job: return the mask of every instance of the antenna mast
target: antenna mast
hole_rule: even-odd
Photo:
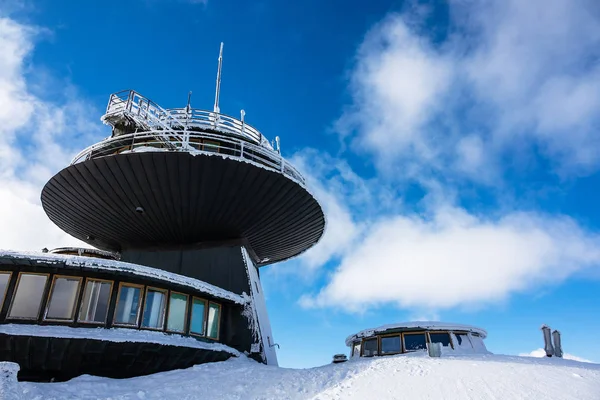
[[[220,87],[221,81],[222,59],[224,42],[221,42],[220,47],[220,52],[218,60],[218,68],[216,84],[215,102],[214,107],[214,112],[216,113],[220,113],[219,104]]]

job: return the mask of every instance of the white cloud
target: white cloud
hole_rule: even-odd
[[[90,136],[98,134],[98,123],[88,121],[88,112],[93,116],[97,112],[70,93],[67,84],[60,100],[48,101],[33,93],[26,77],[26,72],[35,73],[35,67],[28,64],[28,58],[34,48],[34,41],[39,30],[34,27],[20,24],[9,18],[0,18],[0,115],[0,217],[3,227],[0,231],[0,248],[20,250],[40,250],[45,247],[82,244],[52,224],[46,216],[40,204],[40,195],[43,184],[56,172],[67,165],[70,158],[78,148],[91,141]]]
[[[529,357],[542,358],[546,357],[546,353],[544,349],[540,348],[539,348],[529,353],[520,353],[519,356],[525,357]],[[580,362],[589,363],[593,363],[593,361],[573,355],[568,353],[564,353],[563,355],[563,359],[571,360]]]
[[[441,41],[429,34],[421,16],[406,13],[389,17],[370,31],[358,51],[350,85],[353,103],[338,122],[337,127],[343,137],[351,137],[356,149],[366,150],[375,155],[378,167],[385,172],[403,171],[402,177],[413,178],[436,170],[490,184],[501,171],[482,171],[502,168],[498,160],[507,154],[527,153],[538,147],[561,174],[577,174],[596,170],[600,165],[600,116],[597,111],[600,107],[600,10],[592,0],[545,0],[523,1],[518,0],[477,2],[456,0],[450,3],[449,36]]]
[[[304,297],[301,302],[304,306],[333,307],[354,311],[390,303],[400,307],[421,310],[437,310],[454,307],[478,308],[490,303],[501,301],[511,294],[552,283],[557,283],[585,268],[596,266],[600,263],[600,237],[585,231],[567,217],[553,217],[529,213],[510,213],[498,219],[481,218],[456,207],[436,206],[431,215],[385,216],[364,229],[366,233],[343,257],[328,283],[318,294]]]

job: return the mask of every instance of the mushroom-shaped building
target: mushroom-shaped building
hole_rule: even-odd
[[[320,205],[307,190],[303,176],[280,155],[278,138],[275,145],[242,119],[219,114],[218,102],[221,59],[220,55],[215,106],[212,112],[191,108],[165,109],[133,90],[111,94],[103,121],[113,127],[111,136],[77,154],[72,163],[50,179],[41,192],[42,205],[49,218],[63,230],[98,250],[61,249],[38,254],[10,252],[0,253],[0,361],[11,361],[20,364],[19,380],[64,380],[83,374],[122,378],[187,367],[202,362],[223,360],[243,352],[264,363],[278,364],[257,268],[298,255],[315,244],[323,234],[325,219]]]
[[[487,336],[487,332],[483,329],[461,324],[417,321],[418,322],[407,322],[385,325],[375,328],[367,329],[350,336],[346,340],[346,345],[350,347],[351,358],[362,357],[382,356],[426,350],[429,343],[440,343],[446,352],[475,353],[488,353],[483,341]]]

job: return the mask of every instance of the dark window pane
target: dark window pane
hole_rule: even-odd
[[[355,342],[353,345],[353,350],[352,357],[358,357],[360,356],[361,344],[360,342]]]
[[[378,339],[374,338],[372,339],[368,339],[364,341],[363,342],[363,356],[368,357],[372,356],[377,355],[377,340]]]
[[[397,353],[401,352],[401,347],[400,336],[392,336],[390,337],[382,337],[381,340],[381,354]]]
[[[163,291],[152,289],[148,289],[146,295],[144,311],[142,319],[142,326],[145,327],[155,329],[162,329],[164,324],[164,314],[166,302],[166,293]]]
[[[450,346],[450,337],[448,333],[444,332],[442,333],[429,333],[430,339],[432,343],[441,343],[442,345],[447,347]]]
[[[405,334],[404,337],[405,351],[414,351],[422,349],[426,349],[426,341],[425,334],[424,333],[420,334]]]
[[[86,284],[81,306],[79,318],[79,321],[90,322],[104,323],[106,320],[111,293],[112,286],[111,282],[88,280]]]
[[[192,314],[191,321],[190,332],[193,333],[204,336],[205,334],[205,316],[206,302],[200,299],[194,298],[192,306]]]
[[[20,318],[35,319],[38,317],[44,291],[48,277],[45,275],[23,274],[20,277],[9,315],[12,318]]]
[[[188,296],[180,293],[171,293],[169,301],[169,313],[167,323],[167,330],[172,331],[180,332],[184,332],[185,328],[185,321],[186,317]]]
[[[55,279],[53,284],[46,316],[47,319],[71,320],[74,318],[75,304],[79,290],[81,279],[77,278],[71,278],[61,277]]]
[[[8,273],[1,273],[0,276],[0,306],[3,304],[4,298],[6,291],[10,278],[10,274]]]
[[[215,339],[218,339],[219,331],[220,309],[219,305],[214,303],[210,303],[209,307],[208,318],[208,337]]]
[[[115,318],[115,323],[130,325],[137,325],[138,321],[139,310],[141,294],[141,290],[139,287],[135,287],[123,285],[120,290]]]
[[[472,346],[467,334],[455,334],[456,338],[457,338],[458,346],[463,347],[471,348]]]

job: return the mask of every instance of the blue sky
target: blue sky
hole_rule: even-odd
[[[133,88],[165,107],[182,107],[190,90],[194,108],[212,108],[219,41],[225,42],[221,111],[236,116],[244,108],[247,120],[270,138],[281,136],[283,154],[303,170],[328,215],[328,230],[321,243],[302,257],[260,270],[282,367],[308,367],[328,363],[334,353],[345,352],[344,337],[365,328],[412,319],[437,319],[481,326],[489,331],[488,348],[495,353],[525,354],[542,346],[540,326],[543,322],[562,331],[565,352],[600,362],[600,348],[589,336],[600,328],[600,214],[598,210],[600,175],[600,7],[591,0],[403,2],[350,2],[346,1],[262,2],[133,0],[128,2],[8,1],[0,4],[0,220],[6,228],[0,236],[1,248],[36,249],[76,243],[49,222],[38,201],[43,182],[67,164],[72,154],[110,134],[98,121],[111,92]]]

